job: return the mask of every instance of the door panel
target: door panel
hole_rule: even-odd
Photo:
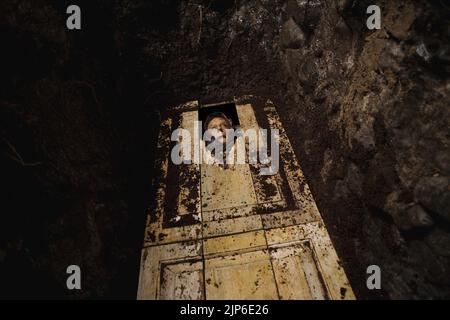
[[[294,245],[276,248],[270,250],[273,261],[274,274],[275,272],[280,294],[280,299],[300,300],[305,299],[328,299],[327,291],[313,251],[309,242],[307,241]]]
[[[278,299],[277,289],[272,268],[269,253],[262,251],[253,252],[221,257],[210,259],[206,259],[205,264],[206,293],[207,299],[218,300],[226,300],[230,299],[245,300],[251,299],[254,300],[271,300]]]
[[[271,176],[259,176],[260,165],[247,164],[230,166],[227,170],[219,166],[193,163],[176,166],[170,161],[170,152],[176,142],[171,142],[171,132],[178,127],[187,129],[193,138],[200,107],[197,102],[190,102],[167,111],[162,120],[155,164],[154,199],[149,208],[144,245],[142,252],[138,299],[355,299],[354,294],[339,260],[294,152],[273,104],[256,97],[245,97],[234,100],[241,129],[277,128],[280,134],[280,171]],[[190,150],[181,150],[182,157],[194,158],[197,147],[202,144],[192,142]]]
[[[203,264],[201,260],[195,261],[184,261],[176,263],[162,264],[161,267],[161,281],[159,298],[163,300],[199,300],[203,299]]]

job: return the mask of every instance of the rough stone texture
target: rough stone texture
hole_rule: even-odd
[[[298,49],[304,44],[305,38],[303,31],[301,29],[291,17],[287,22],[284,23],[280,36],[280,41],[282,49]]]
[[[431,177],[426,177],[419,180],[414,189],[415,198],[428,209],[433,212],[440,216],[448,222],[450,222],[450,177],[436,176]]]
[[[450,281],[450,266],[447,253],[449,231],[448,218],[450,211],[449,195],[450,113],[449,103],[450,99],[449,64],[450,50],[449,35],[450,30],[444,22],[450,18],[449,6],[438,2],[416,1],[378,1],[382,11],[382,30],[369,31],[365,26],[365,8],[371,3],[367,1],[311,1],[289,1],[285,19],[292,17],[300,25],[306,22],[300,13],[319,10],[320,14],[308,34],[306,43],[300,49],[282,51],[281,57],[285,72],[289,100],[284,121],[290,123],[289,134],[297,136],[295,143],[313,191],[339,253],[349,270],[349,274],[358,295],[365,296],[366,290],[358,273],[371,263],[379,265],[383,273],[383,294],[391,298],[437,298],[450,297],[450,289],[442,284]]]

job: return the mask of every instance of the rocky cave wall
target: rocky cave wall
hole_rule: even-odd
[[[449,298],[450,286],[450,114],[449,97],[450,47],[448,26],[450,7],[439,1],[377,1],[382,11],[382,30],[369,31],[365,25],[365,10],[371,1],[289,1],[281,38],[282,51],[281,58],[286,78],[288,103],[285,115],[292,133],[297,132],[296,148],[339,254],[343,259],[356,292],[365,295],[365,268],[372,263],[380,266],[382,273],[382,296],[393,298]]]
[[[449,8],[440,1],[379,1],[383,13],[382,30],[370,31],[365,27],[367,1],[225,0],[158,0],[78,1],[83,13],[83,29],[74,33],[65,29],[65,9],[70,2],[44,0],[28,1],[6,0],[0,6],[0,32],[7,58],[1,61],[2,81],[0,101],[2,189],[7,190],[1,210],[4,222],[0,226],[0,259],[2,296],[84,298],[135,298],[139,257],[146,211],[149,201],[153,152],[161,108],[189,100],[216,101],[244,94],[255,94],[275,101],[340,257],[359,298],[404,298],[449,297],[449,153],[449,64],[448,27],[442,22],[449,20]],[[65,290],[65,268],[70,264],[80,264],[85,277],[83,290],[78,293]],[[377,263],[382,269],[382,292],[367,291],[366,285],[366,266]]]

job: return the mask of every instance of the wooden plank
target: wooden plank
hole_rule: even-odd
[[[227,235],[246,232],[260,230],[263,228],[261,216],[257,215],[255,216],[240,217],[236,218],[223,220],[213,221],[208,221],[203,223],[203,234],[204,238],[216,236]]]
[[[204,250],[204,255],[219,254],[223,254],[223,253],[241,250],[257,248],[263,247],[267,247],[267,246],[263,231],[254,231],[245,233],[233,235],[217,237],[206,239],[203,240]]]
[[[195,152],[199,153],[200,152],[199,148],[200,144],[194,140],[195,134],[195,122],[198,121],[198,111],[189,111],[181,113],[181,127],[189,132],[191,140],[190,143],[190,148],[189,152],[181,147],[181,158],[184,160],[190,160],[192,164],[184,164],[180,166],[180,177],[179,175],[180,192],[178,198],[178,215],[186,215],[191,214],[199,217],[201,212],[200,189],[200,164],[194,162]],[[195,148],[199,149],[196,152]]]
[[[290,226],[302,224],[310,222],[318,221],[321,217],[314,216],[314,211],[304,210],[295,210],[291,211],[285,211],[268,214],[261,215],[262,220],[264,228],[267,229],[277,228]]]
[[[201,165],[201,186],[202,208],[202,212],[255,204],[256,204],[256,195],[253,186],[250,171],[248,165],[235,165],[227,169],[214,165]]]
[[[251,173],[252,173],[253,182],[258,204],[267,203],[278,202],[282,200],[282,195],[278,184],[279,180],[279,174],[271,176],[269,175],[259,175],[261,165],[258,160],[258,164],[250,164]],[[236,105],[236,107],[240,122],[240,126],[242,130],[254,129],[258,135],[259,133],[259,126],[253,108],[251,104],[245,104],[241,105]],[[247,155],[249,148],[247,144]]]

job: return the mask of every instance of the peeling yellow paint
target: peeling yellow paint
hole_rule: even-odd
[[[297,159],[273,103],[268,101],[264,108],[254,109],[251,96],[244,98],[251,103],[236,104],[236,109],[242,129],[252,128],[259,130],[258,118],[265,117],[270,127],[280,131],[280,172],[272,176],[258,176],[258,165],[235,165],[227,169],[215,165],[191,164],[177,171],[181,172],[175,181],[179,183],[176,201],[169,203],[173,185],[168,185],[168,177],[172,169],[170,161],[170,135],[173,124],[172,116],[178,113],[181,126],[193,132],[193,123],[198,117],[198,102],[194,101],[171,109],[166,119],[161,122],[156,168],[159,179],[155,180],[156,198],[150,209],[142,252],[138,299],[355,299],[354,294],[339,260]]]

